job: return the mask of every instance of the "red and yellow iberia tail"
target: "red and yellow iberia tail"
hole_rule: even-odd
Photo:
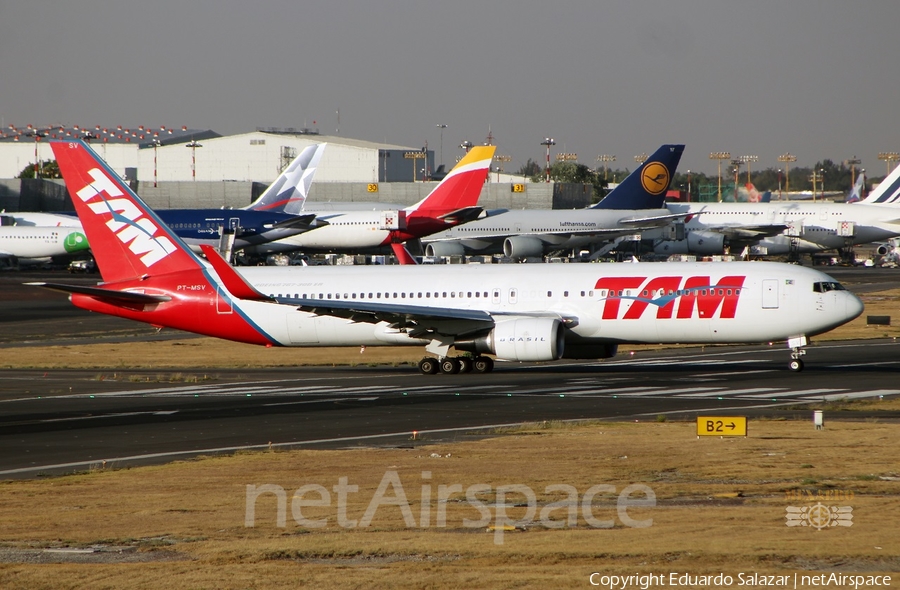
[[[475,207],[479,198],[485,181],[490,170],[490,166],[495,150],[495,146],[475,146],[467,153],[425,199],[407,208],[407,217],[414,216],[423,216],[438,217],[468,207]]]
[[[181,241],[105,162],[83,140],[71,141],[52,141],[51,146],[104,281],[115,282],[202,268],[202,264]]]

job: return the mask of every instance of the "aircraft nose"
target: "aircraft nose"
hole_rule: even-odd
[[[855,294],[847,292],[848,296],[846,300],[846,306],[847,322],[861,315],[864,310],[864,304]]]

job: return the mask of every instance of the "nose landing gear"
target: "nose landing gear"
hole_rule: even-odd
[[[789,369],[794,372],[799,372],[803,370],[804,364],[801,358],[807,353],[802,347],[808,344],[807,338],[804,336],[788,339],[788,345],[791,349],[791,360],[788,366]]]

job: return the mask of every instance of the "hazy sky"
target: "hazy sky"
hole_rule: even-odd
[[[655,150],[661,143],[684,143],[687,147],[680,168],[716,173],[710,151],[760,156],[753,168],[778,167],[777,156],[791,151],[803,166],[828,157],[836,162],[857,155],[873,176],[886,173],[877,152],[900,150],[900,71],[900,3],[895,0],[680,0],[466,0],[422,1],[140,0],[0,0],[0,117],[4,126],[34,124],[186,126],[233,134],[261,127],[318,127],[322,133],[334,134],[339,110],[341,136],[419,147],[426,142],[440,159],[440,124],[444,124],[443,149],[445,163],[455,162],[461,141],[484,142],[490,126],[500,153],[513,157],[506,170],[518,168],[529,158],[544,161],[543,137],[556,139],[555,152],[576,152],[581,162],[594,167],[598,153],[617,155],[615,166],[634,168],[634,155]]]

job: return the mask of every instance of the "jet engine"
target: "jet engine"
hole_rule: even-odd
[[[453,344],[456,349],[479,353],[491,353],[500,359],[514,361],[550,361],[562,358],[565,350],[565,334],[563,326],[558,319],[548,318],[521,318],[498,322],[489,335],[468,341],[458,341]]]
[[[465,248],[460,242],[434,242],[426,245],[425,248],[425,255],[431,257],[436,257],[462,255],[465,255]]]
[[[503,246],[504,255],[513,260],[522,260],[528,257],[539,257],[543,256],[543,242],[537,238],[521,236],[514,236],[505,239]]]
[[[671,241],[669,240],[661,242],[655,246],[654,251],[660,254],[699,254],[704,255],[721,254],[724,252],[725,240],[725,236],[716,232],[700,231],[692,231],[688,233],[686,240]]]

